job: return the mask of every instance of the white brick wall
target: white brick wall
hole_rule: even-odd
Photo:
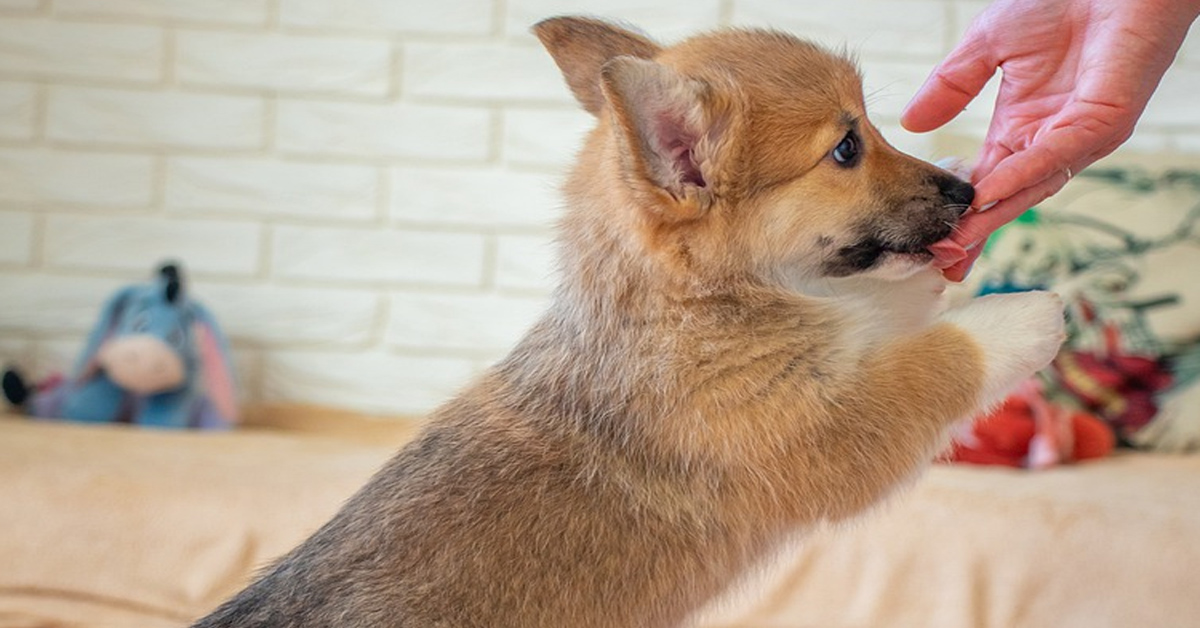
[[[398,223],[423,223],[474,226],[538,227],[550,224],[557,215],[561,203],[557,192],[559,177],[543,173],[506,170],[491,167],[452,169],[448,168],[403,167],[392,170],[391,186],[392,198],[390,217]]]
[[[477,287],[482,284],[484,251],[482,234],[373,228],[350,228],[315,226],[280,226],[274,229],[272,267],[278,277],[338,284],[411,284],[415,285]]]
[[[482,44],[435,44],[415,43],[405,47],[401,92],[415,97],[453,99],[489,102],[547,102],[567,104],[572,101],[552,60],[539,46],[498,42]]]
[[[261,25],[265,23],[268,15],[270,0],[54,0],[53,9],[56,14],[68,17],[106,17],[134,22],[163,20],[205,22],[217,24],[230,24]]]
[[[243,33],[208,31],[185,32],[177,34],[174,66],[177,79],[183,85],[233,88],[263,91],[369,95],[382,96],[390,89],[391,51],[387,41],[286,35],[271,33]]]
[[[739,23],[784,29],[828,45],[837,46],[848,43],[851,49],[864,57],[877,54],[886,57],[903,56],[936,62],[942,52],[947,30],[948,3],[941,0],[855,0],[844,2],[807,2],[801,6],[794,0],[737,0],[733,5],[733,19]]]
[[[376,340],[374,329],[381,319],[384,297],[371,291],[351,288],[316,288],[273,285],[234,285],[211,281],[201,281],[195,287],[195,293],[203,296],[229,336],[240,346],[276,347],[281,348],[307,346],[354,348],[367,346]]]
[[[380,203],[380,173],[376,167],[354,164],[292,161],[269,157],[193,157],[171,157],[167,162],[165,186],[165,208],[172,212],[219,212],[246,217],[280,216],[354,222],[363,222],[376,218]]]
[[[40,18],[30,19],[11,18],[4,21],[0,51],[0,71],[7,77],[31,77],[49,80],[112,80],[118,82],[150,83],[162,78],[164,32],[156,27],[113,24],[98,24],[55,21]]]
[[[418,413],[426,411],[446,400],[477,372],[476,362],[468,359],[425,353],[407,354],[382,348],[372,350],[350,351],[316,350],[282,350],[265,353],[262,371],[262,399],[269,401],[297,401],[355,408],[379,413]]]
[[[553,223],[559,212],[558,181],[591,122],[572,102],[553,64],[528,31],[545,16],[582,12],[626,21],[667,42],[719,24],[772,25],[855,51],[862,61],[874,119],[894,144],[914,154],[935,158],[933,138],[903,133],[897,117],[916,87],[986,3],[980,0],[672,0],[439,0],[0,0],[0,361],[18,364],[38,375],[69,368],[104,299],[123,283],[144,279],[162,258],[183,258],[197,295],[214,310],[233,339],[244,395],[251,400],[310,401],[384,412],[421,412],[432,408],[511,346],[544,305],[552,283]],[[1200,151],[1200,45],[1192,37],[1129,145],[1139,151]],[[950,126],[952,132],[980,135],[986,128],[995,87]]]
[[[490,354],[494,356],[502,352],[535,320],[547,304],[544,298],[510,297],[494,294],[459,294],[403,293],[392,297],[386,340],[388,344],[399,348],[436,350],[441,349]]]
[[[16,13],[22,11],[30,11],[37,10],[41,4],[41,0],[0,0],[0,9]]]
[[[736,4],[719,0],[660,0],[656,2],[646,2],[638,0],[506,0],[505,30],[507,34],[516,37],[527,37],[531,42],[536,40],[528,32],[533,24],[548,17],[566,14],[585,14],[623,22],[641,29],[664,42],[679,40],[700,30],[711,28],[721,22],[722,6]]]
[[[5,212],[0,212],[0,267],[7,266],[19,267],[28,264],[31,260],[35,237],[33,216],[28,214]]]
[[[498,237],[495,270],[495,284],[499,289],[515,291],[538,292],[554,281],[553,257],[556,246],[550,236],[524,235],[506,235]]]
[[[43,246],[44,265],[51,268],[102,269],[118,270],[141,274],[148,271],[146,260],[174,258],[184,260],[194,272],[237,276],[252,276],[259,266],[262,226],[251,223],[213,220],[185,220],[138,216],[101,216],[64,214],[46,216]]]
[[[0,149],[0,203],[43,206],[51,209],[66,205],[79,205],[126,208],[133,207],[144,208],[150,204],[154,189],[155,159],[151,155],[82,152],[44,147],[21,148],[7,147]]]
[[[73,276],[33,270],[19,269],[0,272],[0,313],[0,329],[6,330],[5,337],[15,340],[37,340],[43,334],[62,333],[81,341],[93,324],[103,305],[111,294],[123,284],[118,277]]]
[[[502,152],[505,163],[511,165],[528,165],[561,168],[573,158],[587,132],[592,126],[592,117],[582,110],[572,106],[559,109],[509,107],[503,111],[503,125]]]
[[[275,130],[278,149],[289,154],[322,155],[355,159],[397,159],[482,162],[489,158],[493,113],[482,107],[435,106],[402,102],[373,104],[337,102],[288,100],[279,102]]]
[[[491,31],[496,4],[490,0],[441,0],[437,2],[398,2],[394,0],[357,0],[353,2],[340,2],[336,0],[282,0],[281,21],[283,25],[301,27],[318,31],[337,31],[344,30],[385,34],[420,35],[486,35]]]
[[[37,90],[34,85],[25,83],[7,83],[0,83],[0,138],[7,139],[28,139],[33,137],[36,110]]]
[[[148,147],[215,149],[259,149],[264,143],[264,102],[261,98],[190,93],[55,86],[49,89],[46,117],[46,134],[49,139],[70,144],[109,144]]]

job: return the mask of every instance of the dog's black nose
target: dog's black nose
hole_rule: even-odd
[[[965,212],[973,200],[975,195],[975,191],[972,185],[960,179],[950,176],[939,176],[936,181],[937,186],[940,194],[946,199],[947,203],[953,205],[958,211],[960,215]]]

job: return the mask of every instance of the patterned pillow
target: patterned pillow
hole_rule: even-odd
[[[993,235],[966,286],[976,294],[1046,288],[1062,294],[1068,305],[1068,340],[1052,368],[1043,374],[1053,399],[1085,409],[1107,421],[1124,442],[1164,451],[1200,448],[1200,168],[1125,166],[1096,166],[1080,174],[1067,188]]]

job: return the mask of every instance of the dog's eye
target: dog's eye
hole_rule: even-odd
[[[849,131],[841,141],[834,149],[831,154],[835,162],[844,167],[849,168],[855,166],[859,160],[860,152],[860,141],[855,132]]]

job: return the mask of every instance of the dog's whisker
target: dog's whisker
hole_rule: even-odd
[[[864,95],[864,102],[869,108],[878,101],[883,99],[895,97],[898,94],[892,89],[899,84],[899,81],[893,81],[869,92]]]

